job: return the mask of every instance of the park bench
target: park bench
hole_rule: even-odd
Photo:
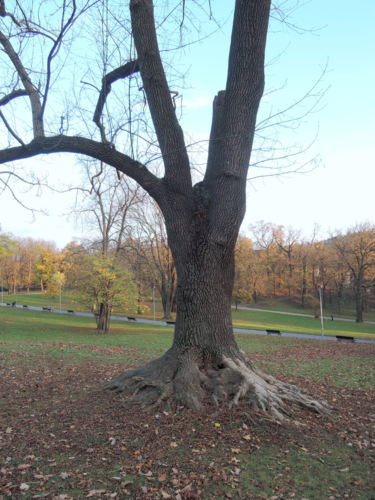
[[[136,321],[136,318],[135,317],[127,316],[127,319],[130,321]]]
[[[47,307],[42,307],[42,310],[45,311],[51,312],[52,310],[53,309],[49,306]]]
[[[23,308],[28,308],[28,305],[23,305]]]
[[[12,308],[13,307],[16,307],[16,301],[15,301],[11,303]]]
[[[176,322],[171,320],[170,321],[168,320],[167,319],[166,324],[175,325]]]
[[[278,335],[282,335],[281,334],[280,330],[272,329],[266,329],[267,336],[268,335],[274,334]]]
[[[73,314],[74,312],[74,310],[67,310],[67,312]]]
[[[6,303],[6,306],[11,306],[11,304],[10,303]]]
[[[353,341],[355,341],[354,337],[350,336],[338,335],[336,335],[336,339],[339,341],[355,342]]]

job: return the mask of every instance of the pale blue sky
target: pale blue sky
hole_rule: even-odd
[[[347,227],[363,221],[374,222],[375,147],[374,143],[375,121],[375,73],[373,52],[375,48],[375,2],[371,0],[356,2],[333,0],[311,0],[302,5],[293,15],[293,22],[299,27],[320,29],[302,34],[273,24],[268,40],[267,57],[269,61],[282,52],[279,59],[267,69],[267,89],[283,87],[281,91],[266,98],[274,110],[300,97],[316,80],[327,62],[329,66],[321,88],[330,87],[323,99],[320,112],[309,116],[297,131],[283,133],[284,141],[304,145],[310,142],[319,127],[319,134],[309,156],[321,155],[321,166],[307,174],[299,174],[260,179],[249,183],[247,211],[243,227],[245,233],[249,224],[262,220],[299,228],[308,236],[316,223],[326,230]],[[224,87],[226,75],[226,64],[229,39],[229,23],[212,37],[199,45],[185,50],[185,65],[190,68],[190,75],[186,82],[188,88],[183,92],[184,124],[194,139],[206,139],[209,132],[211,115],[211,102],[216,92]],[[82,234],[82,228],[63,217],[52,216],[68,210],[72,199],[54,196],[51,215],[47,217],[37,215],[33,224],[29,214],[2,195],[0,202],[0,214],[14,214],[11,219],[2,215],[0,221],[3,230],[17,235],[54,240],[61,246]],[[226,19],[229,2],[222,0],[212,1],[217,17],[221,20]],[[63,161],[65,171],[64,176],[75,175],[71,155]],[[48,195],[32,202],[46,207],[51,199]],[[44,161],[47,171],[56,164],[56,157]]]

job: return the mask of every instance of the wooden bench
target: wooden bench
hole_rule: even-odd
[[[74,310],[67,310],[68,313],[73,314],[74,312]]]
[[[47,307],[42,307],[42,310],[45,311],[51,312],[52,310],[53,309],[49,306]]]
[[[130,321],[136,321],[136,318],[135,317],[127,316],[127,319]]]
[[[175,325],[176,322],[171,320],[167,320],[166,323],[167,324],[171,325]]]
[[[354,337],[350,336],[338,335],[336,335],[336,339],[339,341],[355,342],[353,341],[355,341]]]
[[[278,335],[282,335],[281,334],[280,330],[272,329],[266,329],[267,336],[268,335],[274,334]]]

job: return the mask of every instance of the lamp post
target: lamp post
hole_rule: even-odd
[[[155,285],[153,285],[152,293],[153,309],[153,318],[155,321],[156,317],[156,313],[155,296]]]
[[[322,336],[324,335],[324,331],[323,314],[323,300],[322,293],[323,287],[321,284],[319,287],[319,293],[320,307],[320,311],[321,329],[321,334]]]

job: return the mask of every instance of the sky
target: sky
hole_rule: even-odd
[[[249,181],[247,210],[242,229],[243,234],[249,233],[249,226],[260,220],[299,229],[308,238],[316,225],[322,229],[322,235],[363,222],[374,223],[375,147],[374,135],[375,127],[375,69],[373,54],[375,39],[373,24],[375,17],[375,1],[361,0],[360,4],[341,0],[313,0],[302,1],[290,20],[300,29],[292,29],[278,23],[272,23],[267,44],[266,93],[260,114],[279,110],[300,98],[320,77],[323,67],[327,68],[318,88],[322,97],[317,110],[304,118],[296,130],[270,129],[267,133],[280,139],[285,146],[294,145],[302,148],[314,141],[307,153],[297,160],[302,163],[311,158],[320,158],[316,166],[308,165],[309,172],[263,177]],[[204,140],[209,133],[213,96],[225,86],[227,57],[230,38],[230,2],[216,0],[212,2],[215,17],[222,23],[222,28],[204,42],[184,49],[181,65],[189,70],[186,87],[182,94],[183,126],[192,140]],[[46,210],[48,216],[37,212],[33,215],[2,192],[0,196],[0,231],[22,236],[55,241],[60,248],[75,238],[85,237],[85,228],[73,215],[67,215],[74,203],[74,194],[60,195],[43,190],[38,196],[19,193],[29,206]],[[68,180],[74,182],[81,177],[73,155],[33,160],[27,164],[31,168],[37,164],[38,172],[43,171],[55,185],[62,186]],[[250,169],[250,178],[260,175],[256,169]]]

